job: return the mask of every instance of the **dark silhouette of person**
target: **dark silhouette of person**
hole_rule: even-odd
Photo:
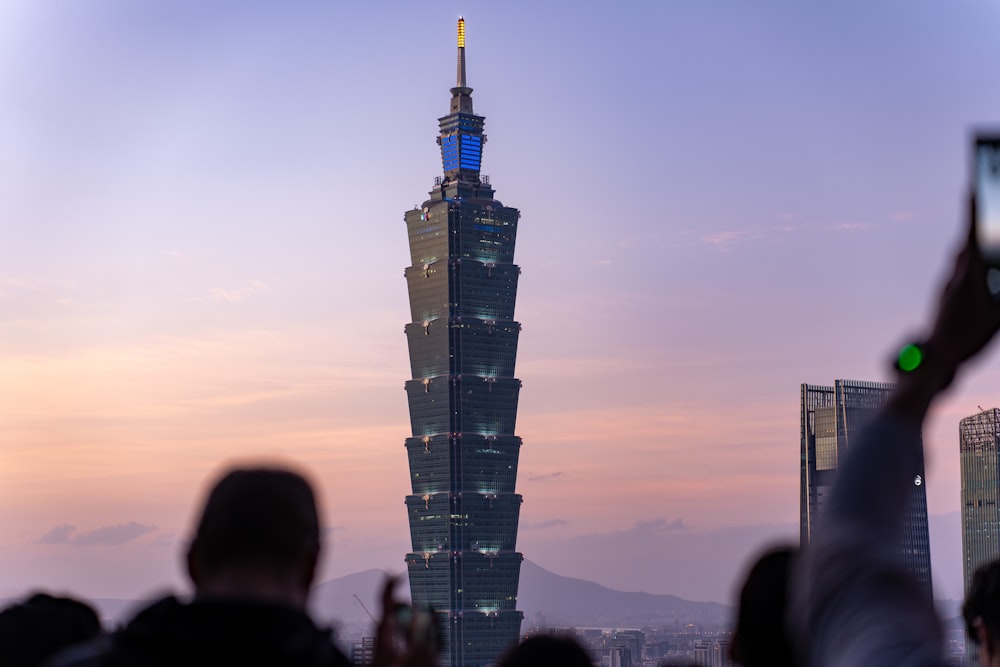
[[[497,667],[548,667],[552,666],[567,667],[593,667],[593,663],[585,648],[571,635],[542,634],[529,637],[508,651],[500,660]]]
[[[994,561],[978,568],[974,575],[963,605],[962,610],[968,636],[979,646],[979,664],[985,667],[992,667],[1000,665],[1000,561]]]
[[[791,667],[794,663],[794,653],[791,640],[786,630],[785,621],[788,604],[789,583],[792,573],[792,568],[797,549],[789,545],[770,549],[757,559],[750,568],[740,592],[736,625],[729,649],[731,661],[744,667]]]
[[[209,494],[187,552],[186,565],[195,593],[191,602],[167,596],[143,610],[121,630],[102,641],[73,651],[74,655],[55,663],[55,667],[147,667],[257,665],[293,667],[342,667],[350,664],[345,655],[334,645],[330,630],[319,628],[305,612],[320,552],[320,524],[313,489],[299,473],[273,468],[232,469],[215,484]],[[391,583],[385,599],[391,602]]]
[[[97,638],[102,630],[100,620],[92,607],[80,601],[64,597],[56,597],[43,593],[35,593],[25,600],[11,605],[0,611],[0,664],[4,667],[37,667],[66,647]]]

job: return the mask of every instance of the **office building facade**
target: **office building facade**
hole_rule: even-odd
[[[894,386],[888,383],[836,380],[833,386],[801,385],[800,459],[800,545],[807,546],[835,481],[838,469],[852,442],[885,403]],[[907,570],[931,593],[931,571],[925,475],[922,467],[914,477],[900,538],[900,559]]]
[[[1000,409],[993,408],[960,420],[959,438],[961,481],[962,531],[964,590],[968,593],[973,575],[979,567],[1000,557],[1000,475],[1000,461],[998,457],[998,445],[1000,441]],[[978,648],[966,638],[967,664],[977,664],[975,657]]]
[[[514,432],[521,381],[514,376],[520,326],[513,317],[520,268],[513,263],[519,211],[496,200],[488,179],[480,170],[485,134],[483,117],[475,114],[466,80],[464,20],[459,19],[457,85],[451,89],[450,113],[439,119],[442,171],[423,205],[405,213],[412,264],[405,270],[412,320],[405,326],[412,376],[406,383],[412,434],[406,440],[412,491],[406,498],[412,548],[406,558],[412,598],[416,605],[428,605],[438,614],[445,646],[444,663],[456,667],[480,667],[491,663],[518,639],[523,614],[515,609],[522,555],[515,550],[521,496],[514,492],[521,439]]]

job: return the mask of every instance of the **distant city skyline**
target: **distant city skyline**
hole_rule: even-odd
[[[845,377],[888,379],[891,351],[919,334],[961,231],[962,203],[970,185],[969,127],[1000,121],[994,54],[1000,11],[994,4],[847,0],[822,6],[728,0],[704,2],[547,3],[294,3],[11,0],[0,5],[0,462],[0,596],[45,586],[89,596],[134,597],[185,585],[180,560],[201,486],[227,461],[277,457],[307,468],[320,491],[327,538],[319,579],[377,567],[403,569],[400,555],[411,549],[401,493],[411,483],[400,440],[407,432],[407,353],[400,336],[408,305],[399,268],[409,264],[403,211],[419,206],[441,159],[434,144],[444,81],[453,75],[452,24],[461,14],[474,26],[476,107],[491,123],[482,169],[531,222],[519,229],[518,376],[525,380],[518,407],[520,520],[519,550],[546,569],[620,588],[727,602],[749,554],[773,539],[796,541],[799,520],[795,425],[802,379]],[[1000,405],[1000,366],[994,349],[935,408],[924,432],[935,594],[954,599],[962,595],[958,423],[978,406]]]

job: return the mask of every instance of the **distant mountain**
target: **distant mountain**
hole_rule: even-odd
[[[548,626],[657,626],[692,623],[709,626],[728,623],[732,608],[715,602],[696,602],[669,595],[616,591],[590,581],[560,576],[525,559],[522,566],[517,607],[525,613],[525,628],[532,627],[543,617]],[[321,622],[334,623],[346,636],[370,633],[372,623],[359,601],[376,617],[380,614],[379,594],[387,572],[377,569],[372,569],[323,582],[314,588],[310,610]],[[108,628],[125,622],[148,602],[132,600],[98,599],[89,601],[98,609]],[[409,587],[404,573],[398,587],[399,597],[409,598]],[[0,600],[1,607],[14,601]]]
[[[371,569],[330,580],[314,587],[311,603],[311,611],[316,618],[346,628],[366,628],[372,622],[354,595],[356,595],[377,619],[380,612],[380,592],[387,573],[378,569]],[[409,598],[409,586],[405,574],[397,588],[400,597]]]
[[[525,613],[526,624],[534,624],[536,614],[543,613],[548,625],[598,626],[621,625],[630,626],[660,626],[676,622],[684,624],[719,625],[728,623],[732,607],[713,602],[699,602],[686,600],[673,595],[617,591],[590,581],[560,576],[545,569],[526,559],[522,565],[517,607]]]
[[[694,602],[671,595],[616,591],[590,581],[560,576],[526,560],[522,565],[519,589],[518,608],[525,613],[525,627],[531,627],[543,614],[545,623],[551,626],[631,626],[681,624],[692,623],[709,626],[721,625],[730,621],[731,607],[713,602]],[[375,617],[379,614],[378,592],[386,574],[380,570],[369,570],[320,583],[313,592],[313,612],[318,618],[335,622],[346,630],[357,630],[371,623],[354,594],[358,596]],[[404,598],[409,594],[405,574],[398,588]]]

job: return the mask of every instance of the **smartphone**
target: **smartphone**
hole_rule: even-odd
[[[403,644],[418,644],[426,646],[432,649],[436,652],[440,652],[442,645],[442,640],[439,623],[437,616],[430,607],[412,607],[408,605],[400,605],[396,611],[396,626]]]
[[[982,255],[988,266],[987,273],[987,287],[994,299],[1000,301],[1000,132],[990,134],[976,134],[974,142],[974,183],[976,199],[976,218],[975,222],[977,241]]]

